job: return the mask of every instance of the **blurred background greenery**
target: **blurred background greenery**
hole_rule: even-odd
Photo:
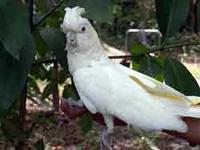
[[[65,13],[64,7],[80,6],[86,8],[87,12],[85,16],[89,19],[97,31],[102,41],[125,52],[125,41],[126,31],[131,28],[140,29],[159,29],[162,34],[161,43],[153,47],[149,47],[139,42],[131,41],[133,44],[128,50],[131,54],[132,67],[137,70],[153,77],[173,87],[186,95],[196,95],[200,96],[200,90],[196,79],[200,77],[199,65],[200,61],[199,57],[200,53],[200,40],[199,36],[200,26],[200,0],[133,0],[1,0],[0,3],[0,102],[0,119],[2,136],[13,143],[19,149],[23,148],[23,143],[29,136],[34,125],[34,121],[29,128],[25,127],[26,117],[28,111],[27,104],[36,105],[35,109],[41,105],[45,105],[45,111],[53,110],[53,114],[59,110],[60,97],[76,97],[76,93],[69,79],[70,76],[67,69],[67,64],[66,55],[64,51],[65,43],[65,38],[61,28],[62,20]],[[83,119],[81,119],[87,128],[92,127]],[[187,68],[191,69],[192,75]],[[195,80],[194,75],[197,77]]]

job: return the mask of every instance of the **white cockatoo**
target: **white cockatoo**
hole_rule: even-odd
[[[69,70],[73,78],[73,80],[81,100],[88,110],[92,113],[96,113],[98,112],[102,114],[107,127],[107,131],[103,133],[103,137],[107,135],[113,131],[113,117],[115,116],[127,123],[138,128],[146,130],[163,130],[163,129],[181,132],[185,132],[189,129],[186,124],[182,119],[182,117],[187,116],[196,118],[200,118],[200,107],[194,105],[193,101],[196,99],[197,103],[200,101],[199,97],[188,97],[172,88],[148,76],[113,62],[106,56],[103,48],[96,32],[88,20],[81,16],[85,11],[83,8],[77,7],[72,8],[65,8],[66,13],[64,17],[63,26],[63,31],[66,35],[66,46]]]

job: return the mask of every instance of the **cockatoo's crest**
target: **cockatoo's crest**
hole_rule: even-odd
[[[66,12],[66,16],[68,14],[74,16],[80,16],[80,17],[85,13],[85,9],[78,6],[77,6],[73,8],[66,7],[65,10]]]
[[[74,31],[78,31],[80,27],[80,24],[86,23],[89,21],[85,18],[81,16],[85,13],[85,9],[78,6],[76,7],[72,8],[66,7],[68,8],[65,8],[66,13],[65,14],[62,27],[63,27],[64,32],[70,30]]]

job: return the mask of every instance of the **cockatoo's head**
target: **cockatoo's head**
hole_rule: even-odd
[[[82,17],[81,14],[82,16],[85,12],[85,9],[83,8],[77,7],[71,8],[67,7],[66,9],[65,7],[66,14],[65,14],[62,27],[63,27],[63,31],[66,35],[66,49],[68,52],[75,53],[80,52],[82,53],[86,51],[96,44],[98,44],[98,37],[96,32],[88,20],[88,19]]]

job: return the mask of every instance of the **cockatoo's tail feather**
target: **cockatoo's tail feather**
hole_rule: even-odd
[[[198,104],[200,108],[200,97],[194,96],[187,96],[190,100],[193,106],[198,106]]]

